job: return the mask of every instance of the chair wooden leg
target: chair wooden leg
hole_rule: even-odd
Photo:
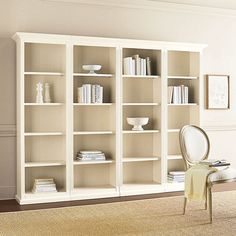
[[[183,214],[184,216],[185,212],[187,203],[187,198],[185,196],[184,201]]]
[[[205,210],[207,210],[207,206],[208,204],[207,203],[208,199],[207,194],[208,196],[208,190],[206,193],[205,206]]]
[[[208,205],[209,211],[210,223],[212,223],[212,196],[211,187],[206,188],[208,189]]]

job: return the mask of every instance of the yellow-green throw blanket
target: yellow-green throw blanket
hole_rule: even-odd
[[[206,189],[207,179],[209,175],[210,174],[216,171],[217,171],[217,169],[209,167],[210,166],[197,164],[188,169],[185,174],[185,197],[189,200],[205,200],[206,198]]]

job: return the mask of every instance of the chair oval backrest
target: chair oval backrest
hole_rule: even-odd
[[[186,169],[187,169],[193,165],[198,163],[202,160],[207,159],[209,154],[210,148],[210,143],[207,135],[204,130],[196,126],[192,125],[186,125],[180,130],[179,137],[181,151],[183,158],[185,162]]]

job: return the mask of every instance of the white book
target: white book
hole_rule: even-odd
[[[144,63],[143,68],[143,74],[146,75],[147,75],[147,70],[146,63],[146,59],[142,59],[144,60],[144,61],[143,65]]]
[[[132,71],[131,75],[135,75],[135,59],[132,59],[132,70],[131,73]]]
[[[181,86],[178,86],[178,104],[181,104],[181,98],[182,100],[181,95]]]
[[[173,101],[173,86],[168,86],[168,102],[170,105]]]
[[[95,85],[92,85],[91,90],[92,95],[91,102],[94,103],[95,103]]]
[[[103,103],[103,88],[101,85],[99,88],[99,103]]]
[[[142,58],[140,58],[140,75],[144,75],[144,59]]]
[[[91,84],[86,84],[86,99],[87,103],[91,103]]]
[[[83,103],[87,103],[87,98],[86,93],[87,93],[86,89],[86,85],[84,85],[86,84],[82,85],[83,93],[82,91],[83,95]]]
[[[181,87],[181,103],[184,104],[185,102],[185,86],[183,85],[179,86]]]
[[[179,87],[175,86],[173,88],[173,104],[178,104],[178,88]]]
[[[100,154],[103,152],[101,151],[96,150],[92,151],[80,151],[81,154]]]
[[[185,175],[185,171],[171,171],[167,174],[175,176],[179,175],[177,176],[181,175]]]
[[[99,87],[101,87],[99,85],[95,85],[95,103],[99,103],[99,95],[100,91]]]
[[[50,183],[54,183],[54,179],[52,178],[49,178],[45,179],[34,179],[34,182],[37,183],[43,183],[41,182],[45,183],[43,182]]]
[[[140,75],[140,58],[138,54],[134,55],[133,57],[135,60],[135,75]]]
[[[132,73],[132,67],[131,69],[132,65],[132,57],[127,57],[125,58],[124,59],[124,71],[123,71],[125,75],[131,75]]]
[[[151,62],[149,57],[147,57],[146,60],[147,74],[147,75],[151,75]]]
[[[184,91],[184,103],[188,103],[189,101],[188,102],[189,98],[188,94],[189,90],[189,89],[186,85],[184,88],[185,93]]]

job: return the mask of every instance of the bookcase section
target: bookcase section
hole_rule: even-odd
[[[150,41],[124,39],[98,38],[79,36],[25,33],[16,33],[14,39],[17,45],[17,191],[16,198],[20,204],[28,204],[85,199],[102,198],[155,193],[183,190],[183,183],[169,183],[168,172],[173,171],[185,171],[179,145],[179,131],[185,125],[190,124],[201,125],[200,119],[202,99],[202,91],[201,56],[206,45]],[[183,92],[174,96],[170,87]],[[41,183],[37,189],[44,191],[33,191],[36,183]],[[46,99],[48,84],[51,100]],[[139,118],[148,118],[147,124],[144,119],[140,122]],[[52,191],[55,182],[57,191]],[[83,67],[90,64],[90,69]]]

